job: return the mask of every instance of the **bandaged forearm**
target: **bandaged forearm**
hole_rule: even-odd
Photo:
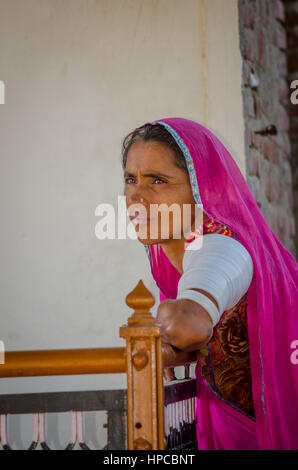
[[[244,246],[238,241],[225,235],[219,234],[206,234],[192,242],[185,251],[183,259],[183,273],[178,284],[177,299],[189,299],[196,302],[206,309],[213,321],[213,327],[217,324],[223,312],[235,306],[248,289],[251,283],[253,275],[253,263],[250,255]],[[219,309],[205,294],[192,290],[199,289],[208,292],[217,302]]]

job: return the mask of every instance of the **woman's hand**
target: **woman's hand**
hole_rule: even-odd
[[[161,349],[162,347],[162,351],[163,363],[168,364],[185,365],[186,363],[195,362],[197,359],[196,352],[187,352],[180,350],[176,348],[170,344],[162,342]],[[164,367],[164,376],[167,382],[172,381],[176,379],[173,367]]]
[[[211,338],[213,333],[213,327],[212,320],[207,311],[196,302],[188,299],[184,299],[174,300],[168,299],[160,303],[157,310],[156,323],[160,325],[163,342],[183,351],[188,352],[199,350],[207,344]]]
[[[162,342],[161,348],[162,350],[162,356],[168,360],[173,357],[175,356],[175,351],[173,347],[170,344]],[[172,381],[176,379],[174,371],[174,368],[164,368],[164,377],[168,383],[169,382]]]
[[[191,300],[184,299],[178,300],[165,300],[159,306],[157,312],[156,323],[160,325],[162,338],[162,354],[167,363],[174,361],[177,357],[177,352],[189,352],[198,350],[206,345],[212,336],[213,332],[212,321],[208,313],[197,303]],[[174,372],[174,368],[164,368],[164,376],[167,382],[171,381],[176,379]]]

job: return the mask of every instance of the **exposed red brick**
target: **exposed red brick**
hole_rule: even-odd
[[[271,0],[266,0],[265,9],[265,24],[268,25],[270,20],[270,14],[271,4]]]
[[[269,202],[277,202],[280,200],[281,192],[281,186],[280,179],[279,175],[277,175],[273,173],[269,174],[265,176],[265,194]]]
[[[285,11],[284,4],[279,0],[275,0],[275,15],[276,19],[282,22],[285,22]]]
[[[281,78],[280,80],[279,99],[280,103],[285,106],[287,106],[289,103],[290,87],[287,81]]]
[[[249,41],[246,45],[243,52],[243,55],[246,60],[251,60],[249,61],[254,62],[255,58],[254,46],[252,41]]]
[[[269,139],[270,138],[264,137],[262,143],[262,152],[264,156],[264,158],[270,160],[271,150],[271,143]]]
[[[271,160],[274,164],[278,165],[279,163],[279,158],[280,152],[278,143],[274,140],[272,140],[271,143]]]
[[[258,64],[261,65],[263,60],[264,44],[264,35],[262,31],[259,32],[258,45]]]
[[[254,27],[254,16],[250,5],[248,4],[246,4],[243,9],[243,18],[242,16],[243,25],[248,28],[253,29]]]
[[[273,114],[271,114],[272,104],[268,96],[267,99],[265,95],[262,98],[262,110],[264,114],[268,117],[269,117]]]
[[[286,111],[282,111],[279,116],[279,128],[284,132],[288,132],[290,127],[289,118],[288,112]]]
[[[290,236],[293,238],[294,237],[296,233],[295,220],[293,216],[291,216],[290,221]]]
[[[266,197],[271,208],[268,221],[281,241],[286,246],[293,244],[292,238],[298,237],[293,214],[298,193],[298,170],[294,173],[291,169],[292,160],[298,159],[298,106],[291,103],[290,98],[294,91],[290,86],[291,82],[298,79],[298,0],[240,0],[242,15],[240,19],[242,23],[241,46],[243,59],[244,110],[247,130],[246,136],[249,147],[247,158],[247,172],[249,185],[259,207],[264,203]],[[255,134],[253,129],[263,129],[270,124],[275,124],[279,133],[275,136]],[[253,89],[250,77],[254,69],[260,81],[260,85]],[[254,23],[251,19],[252,12],[254,17]]]
[[[261,146],[261,141],[262,137],[258,134],[254,133],[253,140],[253,144],[255,148],[260,148]]]
[[[249,5],[247,4],[245,5],[244,5],[242,13],[242,22],[244,27],[249,27]]]
[[[283,149],[284,147],[283,157],[286,159],[290,159],[291,157],[291,144],[290,139],[288,133],[285,133],[283,136]]]
[[[279,75],[283,77],[286,77],[288,74],[287,59],[285,54],[284,53],[280,53],[282,54],[279,54],[278,63],[278,67]]]
[[[270,161],[275,164],[279,164],[279,158],[280,152],[278,144],[273,138],[265,138],[263,139],[262,148],[262,152],[264,156],[264,158]]]
[[[285,30],[281,28],[277,28],[276,31],[276,42],[278,47],[283,50],[286,50],[287,46],[287,41],[286,32]]]
[[[261,142],[262,136],[261,138],[260,134],[256,134],[254,130],[251,126],[248,125],[248,130],[247,134],[248,142],[249,147],[260,148],[261,146]]]
[[[265,17],[264,14],[264,1],[262,0],[258,0],[258,6],[259,16],[261,24],[264,24]]]
[[[255,117],[255,112],[253,96],[251,91],[249,90],[251,89],[246,89],[245,104],[246,102],[246,109],[249,117]]]
[[[247,132],[248,146],[251,147],[253,146],[254,132],[254,131],[249,125],[247,128]]]
[[[249,157],[248,162],[248,171],[250,175],[258,176],[259,178],[260,174],[260,169],[259,158],[257,154],[256,153],[252,153]]]
[[[256,118],[260,117],[260,101],[258,97],[259,96],[253,95],[254,114],[254,115]]]
[[[285,168],[286,181],[289,186],[292,186],[293,179],[292,176],[292,170],[290,164],[288,164]]]
[[[250,84],[250,77],[251,71],[250,66],[246,63],[248,62],[244,61],[243,76],[244,85],[247,86],[251,85]]]

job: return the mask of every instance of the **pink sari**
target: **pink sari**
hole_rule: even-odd
[[[229,152],[213,133],[202,125],[190,120],[179,118],[170,118],[152,122],[150,124],[161,124],[170,132],[183,152],[186,160],[193,194],[196,202],[203,205],[204,212],[210,217],[226,225],[236,232],[241,242],[249,252],[254,264],[254,275],[248,293],[247,315],[253,397],[255,412],[255,421],[216,395],[201,376],[199,363],[196,368],[197,388],[197,436],[199,449],[225,449],[230,450],[243,449],[298,449],[298,364],[292,360],[294,347],[298,345],[298,265],[294,258],[280,242],[265,220],[241,172]],[[169,261],[160,246],[159,244],[146,246],[153,276],[161,291],[160,300],[176,297],[180,274]]]

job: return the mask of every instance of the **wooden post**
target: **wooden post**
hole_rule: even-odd
[[[140,279],[136,287],[126,298],[126,304],[134,309],[134,313],[129,317],[126,325],[120,328],[120,336],[126,339],[127,400],[127,437],[129,450],[165,450],[164,427],[164,393],[160,327],[156,325],[149,309],[154,305],[155,299]]]

